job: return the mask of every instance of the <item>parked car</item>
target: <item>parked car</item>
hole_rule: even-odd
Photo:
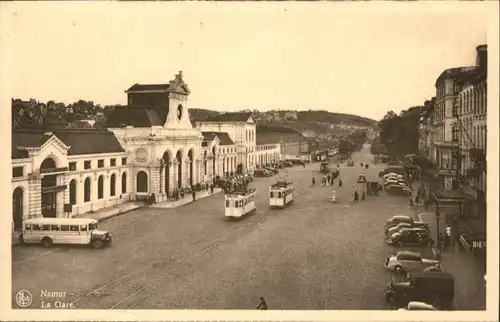
[[[359,183],[365,183],[367,182],[366,175],[360,174],[359,176],[358,174],[357,181]]]
[[[289,161],[287,161],[284,163],[285,167],[293,167],[293,163]]]
[[[396,215],[387,220],[385,226],[386,229],[390,227],[396,226],[397,224],[402,223],[413,223],[413,219],[411,217],[407,216],[400,215]]]
[[[454,290],[454,276],[446,272],[434,272],[416,271],[404,277],[398,274],[394,274],[391,282],[386,286],[385,293],[386,300],[399,308],[405,307],[411,302],[417,301],[431,304],[434,307],[441,309],[449,309],[453,308]]]
[[[268,175],[268,173],[263,169],[259,169],[254,171],[254,177],[267,177]]]
[[[385,265],[386,268],[400,274],[411,271],[421,271],[430,268],[434,270],[440,271],[440,261],[431,259],[422,258],[421,255],[415,252],[405,251],[400,251],[395,254],[391,255],[386,258]]]
[[[214,187],[219,188],[223,188],[226,184],[228,181],[224,179],[219,179],[221,178],[214,180]]]
[[[414,221],[410,222],[404,222],[400,223],[395,226],[387,228],[386,229],[385,234],[390,236],[391,235],[399,231],[400,229],[405,228],[420,228],[424,229],[429,230],[428,224],[424,222],[420,221]]]
[[[434,245],[434,242],[430,236],[428,230],[420,228],[404,228],[389,236],[386,240],[387,244],[396,245],[401,247],[407,245],[415,245],[431,247]]]
[[[390,185],[386,187],[386,190],[389,195],[404,196],[408,196],[411,192],[411,191],[407,186],[403,186],[398,184],[396,185]]]
[[[245,179],[249,182],[252,182],[253,181],[253,177],[251,175],[247,174],[244,175]]]
[[[271,167],[265,167],[264,169],[271,172],[271,173],[276,174],[280,171],[276,169]]]

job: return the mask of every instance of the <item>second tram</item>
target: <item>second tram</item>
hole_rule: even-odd
[[[237,189],[230,193],[225,195],[225,216],[227,217],[238,218],[246,215],[256,210],[255,202],[255,198],[257,190],[254,188],[250,188],[248,189]]]
[[[270,207],[278,207],[283,208],[289,203],[293,201],[294,191],[294,183],[285,181],[283,182],[278,182],[272,185],[269,190],[269,203]]]

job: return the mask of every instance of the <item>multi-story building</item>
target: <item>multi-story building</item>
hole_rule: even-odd
[[[231,176],[236,173],[237,157],[237,149],[235,144],[227,133],[223,132],[201,132],[204,138],[202,143],[203,159],[202,175],[205,182],[210,182],[218,175],[221,177],[226,177]]]
[[[459,86],[459,93],[455,102],[455,108],[454,113],[456,120],[455,127],[459,137],[460,175],[465,177],[470,185],[463,185],[463,190],[470,198],[478,202],[472,203],[478,206],[470,211],[476,213],[484,210],[481,206],[486,190],[486,148],[487,126],[487,45],[481,45],[476,48],[477,53],[476,68],[462,75],[457,82]]]
[[[257,128],[257,144],[259,145],[263,144],[280,143],[280,153],[283,159],[294,158],[299,158],[303,160],[311,160],[311,152],[308,140],[298,131],[289,127],[279,126],[259,125]]]
[[[272,163],[276,163],[277,161],[281,160],[281,152],[280,143],[271,143],[267,144],[261,144],[256,146],[256,161],[258,166],[261,166]]]
[[[433,117],[433,136],[434,146],[431,152],[431,156],[443,184],[445,190],[454,190],[458,189],[457,173],[458,165],[455,155],[459,147],[459,134],[458,129],[455,125],[454,108],[454,102],[459,92],[459,87],[457,81],[459,77],[474,69],[474,67],[460,67],[448,69],[442,72],[435,82],[436,92],[436,98]]]
[[[256,123],[252,116],[252,112],[236,112],[232,113],[226,113],[215,116],[202,121],[197,121],[195,122],[198,129],[205,132],[224,132],[228,134],[236,146],[237,161],[236,172],[239,173],[252,173],[255,168],[256,134]]]
[[[430,160],[431,152],[434,148],[433,135],[433,117],[434,113],[435,97],[430,100],[425,101],[424,106],[421,110],[420,116],[419,131],[419,154]]]
[[[131,170],[128,163],[129,154],[122,146],[112,132],[96,130],[54,130],[52,131],[15,129],[12,133],[12,161],[13,221],[14,229],[20,229],[23,220],[30,218],[42,217],[63,217],[76,215],[122,203],[129,200],[130,195],[137,191],[147,190],[147,184],[142,181],[140,177],[136,180],[131,177]]]

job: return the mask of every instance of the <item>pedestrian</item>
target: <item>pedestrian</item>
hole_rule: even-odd
[[[409,198],[410,207],[413,211],[414,208],[414,202],[412,197]]]
[[[339,187],[342,187],[343,182],[342,179],[339,179]]]
[[[211,183],[210,188],[211,194],[215,193],[214,192],[214,185],[212,184]]]
[[[312,186],[315,186],[315,177],[313,177],[312,180]]]
[[[452,238],[452,227],[448,224],[445,229],[446,236],[447,243],[446,241],[447,246],[449,246],[453,247],[454,245],[450,244],[455,242],[454,241]]]
[[[359,198],[359,194],[357,190],[355,190],[354,195],[354,202],[358,202]]]
[[[424,200],[424,208],[427,212],[428,208],[429,202],[427,198],[425,199]]]
[[[361,201],[365,201],[365,191],[363,190],[361,198]]]
[[[257,309],[263,310],[267,310],[268,308],[266,301],[265,301],[264,297],[260,297],[260,302],[258,306],[257,305]]]
[[[196,199],[196,193],[195,189],[192,189],[192,191],[193,203]]]

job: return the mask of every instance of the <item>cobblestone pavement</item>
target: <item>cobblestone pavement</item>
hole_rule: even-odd
[[[138,210],[102,222],[99,227],[113,232],[115,239],[111,247],[97,250],[80,247],[59,247],[47,250],[38,246],[14,247],[12,260],[13,298],[19,289],[29,290],[34,296],[33,308],[40,308],[41,290],[67,292],[62,301],[73,302],[77,308],[195,309],[254,309],[263,295],[272,309],[387,309],[382,291],[392,275],[383,265],[384,258],[393,250],[383,240],[383,227],[386,220],[394,214],[409,214],[406,198],[389,196],[384,193],[377,197],[368,196],[366,202],[351,203],[356,180],[357,175],[361,172],[359,161],[369,162],[372,158],[367,146],[353,156],[356,167],[340,169],[344,187],[336,187],[338,204],[331,203],[331,188],[310,187],[312,176],[320,183],[319,163],[288,169],[288,178],[296,183],[296,201],[284,210],[271,210],[268,206],[268,187],[276,178],[256,178],[252,185],[258,189],[256,213],[241,220],[227,220],[223,214],[223,193],[173,209],[150,208]],[[372,166],[368,171],[370,176],[376,176],[380,168]]]

